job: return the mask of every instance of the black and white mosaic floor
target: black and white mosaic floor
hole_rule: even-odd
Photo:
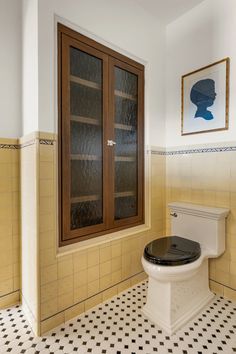
[[[236,304],[217,295],[206,309],[181,330],[171,337],[145,318],[140,311],[146,299],[147,282],[143,282],[115,297],[105,303],[94,308],[82,315],[51,331],[41,338],[34,338],[31,330],[25,318],[20,306],[0,311],[0,354],[9,353],[16,354],[20,353],[37,354],[95,353],[120,354],[130,353],[138,354],[165,353],[183,354],[218,353],[231,354],[236,352]]]

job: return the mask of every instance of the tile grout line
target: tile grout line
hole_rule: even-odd
[[[113,288],[113,287],[117,286],[122,283],[127,281],[130,280],[136,276],[140,275],[140,274],[144,273],[143,271],[136,274],[135,275],[125,279],[122,281],[113,285],[110,287],[106,288],[103,290],[91,296],[86,298],[86,299],[76,303],[66,308],[65,309],[58,312],[53,315],[46,318],[41,321],[41,323],[50,319],[57,315],[62,314],[66,311],[73,308],[75,306],[81,304],[90,299],[94,297],[95,296],[102,294],[103,292]],[[127,289],[122,291],[120,292],[122,293],[124,291],[128,290]],[[135,285],[136,284],[132,285],[135,286]],[[84,312],[86,312],[85,310]]]

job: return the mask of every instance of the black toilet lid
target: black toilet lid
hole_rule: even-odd
[[[179,265],[183,265],[194,261],[199,258],[201,254],[201,250],[199,242],[192,241],[178,236],[170,236],[154,240],[147,245],[144,250],[144,258],[148,261],[155,264],[173,266]]]

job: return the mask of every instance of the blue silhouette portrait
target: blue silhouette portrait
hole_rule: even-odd
[[[197,105],[197,110],[195,114],[194,118],[196,118],[200,117],[205,119],[206,120],[210,120],[214,119],[214,117],[211,111],[207,110],[207,108],[213,105],[216,97],[215,86],[215,81],[211,79],[203,79],[205,80],[201,80],[194,84],[191,90],[190,94],[190,98],[193,104]]]

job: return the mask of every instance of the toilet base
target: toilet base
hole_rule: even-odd
[[[200,312],[213,298],[214,294],[209,290],[208,271],[208,260],[205,260],[198,269],[196,273],[190,278],[183,281],[172,282],[166,282],[160,281],[149,276],[149,281],[146,305],[142,309],[143,314],[153,322],[166,331],[170,335],[174,333]]]

